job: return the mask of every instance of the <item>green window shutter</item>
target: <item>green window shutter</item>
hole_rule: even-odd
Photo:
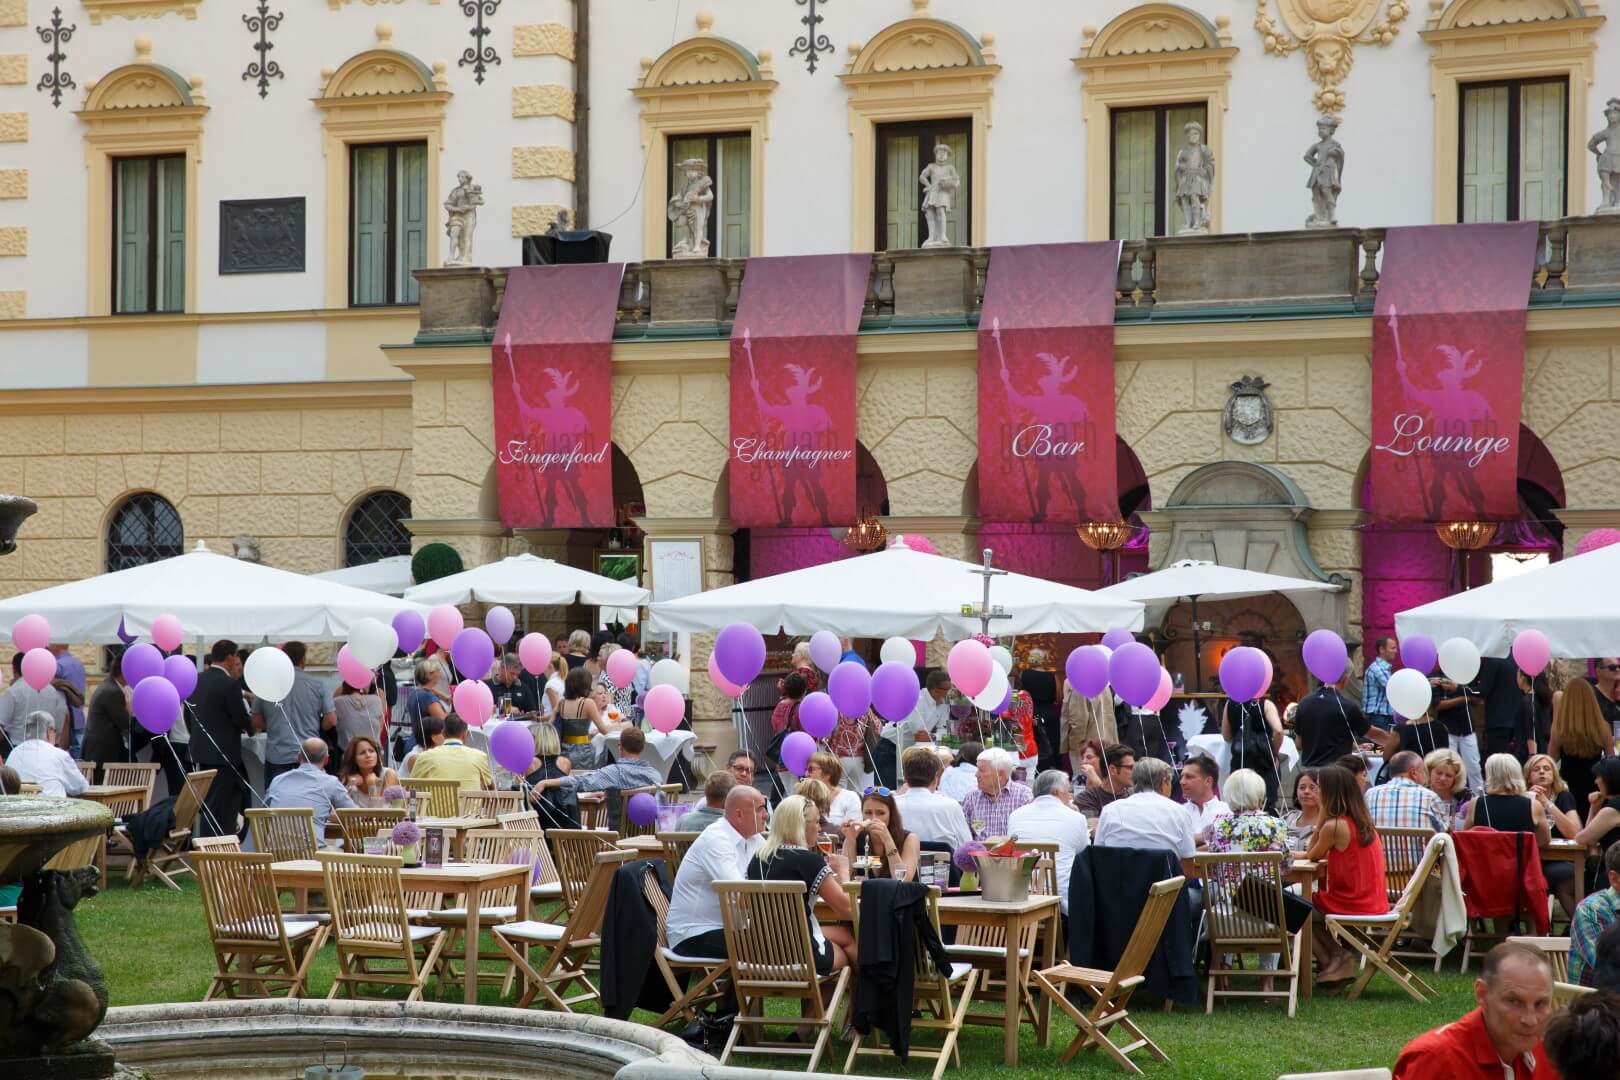
[[[949,237],[953,245],[968,246],[973,242],[970,232],[969,198],[972,163],[970,152],[970,137],[966,131],[941,135],[936,141],[950,147],[950,163],[956,168],[959,178],[959,186],[952,199],[952,209],[947,216]],[[933,145],[926,147],[927,161],[933,162]]]
[[[354,306],[386,303],[387,267],[387,169],[389,148],[384,146],[356,146],[351,148],[352,173],[351,224],[351,302]]]
[[[919,138],[915,135],[903,135],[880,140],[885,158],[886,189],[884,195],[885,250],[915,249],[920,245],[919,226],[920,185]]]
[[[750,253],[751,170],[749,135],[720,138],[718,155],[720,175],[716,180],[716,189],[719,196],[715,210],[719,228],[720,250],[711,254],[728,258],[746,258]]]
[[[116,175],[115,236],[117,247],[115,301],[115,313],[142,313],[148,311],[148,274],[151,238],[150,209],[151,159],[145,158],[115,159],[113,166]]]
[[[1156,117],[1154,110],[1117,110],[1111,113],[1113,160],[1111,164],[1113,193],[1112,239],[1140,240],[1155,232],[1155,212],[1157,193],[1157,176],[1155,139]]]
[[[398,229],[394,297],[396,303],[416,303],[419,299],[417,282],[411,271],[427,266],[428,230],[431,226],[427,203],[427,151],[425,143],[397,147],[396,184],[396,203],[399,218]]]
[[[1520,132],[1519,141],[1520,163],[1520,220],[1553,220],[1564,216],[1565,173],[1567,125],[1565,120],[1567,83],[1561,81],[1536,83],[1520,87]]]
[[[1175,156],[1186,143],[1185,124],[1196,121],[1202,126],[1204,133],[1204,145],[1208,145],[1208,130],[1207,107],[1202,104],[1166,107],[1166,139],[1168,144],[1164,149],[1163,189],[1166,204],[1165,213],[1165,234],[1174,236],[1182,224],[1175,198]],[[1217,182],[1219,178],[1219,171],[1217,167]]]
[[[668,142],[668,198],[673,198],[682,192],[685,182],[685,174],[678,169],[681,162],[692,159],[709,160],[709,136],[671,136]],[[666,258],[672,254],[673,241],[672,225],[666,224]]]
[[[159,222],[156,233],[159,241],[157,310],[167,312],[183,312],[185,304],[186,256],[186,165],[184,157],[169,157],[157,161]]]
[[[1483,222],[1506,221],[1508,213],[1509,171],[1508,151],[1509,133],[1509,88],[1501,86],[1465,87],[1462,112],[1461,155],[1462,190],[1459,210],[1462,222]]]

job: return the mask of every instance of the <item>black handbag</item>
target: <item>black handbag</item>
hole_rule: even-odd
[[[1271,921],[1274,915],[1270,882],[1255,876],[1245,876],[1232,893],[1233,904],[1241,911],[1263,921]],[[1287,931],[1291,934],[1300,932],[1314,911],[1314,906],[1308,901],[1284,888],[1282,895],[1284,920]]]

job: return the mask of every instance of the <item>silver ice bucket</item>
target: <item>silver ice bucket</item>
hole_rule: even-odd
[[[1037,853],[1026,853],[1019,856],[998,856],[980,852],[975,856],[979,869],[979,877],[983,899],[994,902],[1020,903],[1029,899],[1031,875],[1038,858]]]

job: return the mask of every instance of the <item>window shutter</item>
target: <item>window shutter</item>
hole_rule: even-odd
[[[182,312],[185,306],[186,250],[186,162],[182,157],[168,157],[157,161],[159,222],[158,282],[157,311]]]
[[[883,140],[886,185],[884,211],[886,250],[914,249],[920,245],[919,226],[921,191],[919,180],[920,171],[918,150],[919,138],[915,135],[896,135]]]
[[[719,140],[719,155],[720,175],[716,183],[719,199],[716,209],[720,228],[720,251],[712,253],[720,257],[745,259],[750,253],[751,173],[750,166],[750,138],[746,136],[730,136]]]
[[[112,164],[116,172],[116,206],[117,280],[115,294],[115,313],[142,313],[148,310],[148,274],[151,234],[150,229],[151,159],[145,158],[116,159]]]
[[[1154,109],[1117,110],[1112,113],[1113,239],[1135,240],[1154,234],[1157,191],[1156,117]]]
[[[352,266],[351,271],[351,302],[356,305],[382,304],[386,302],[387,264],[387,165],[389,148],[384,146],[356,146],[351,149],[352,168],[351,231]]]
[[[1553,220],[1564,216],[1565,174],[1567,126],[1565,119],[1567,84],[1560,81],[1529,84],[1520,88],[1520,220]]]
[[[956,168],[959,178],[959,185],[952,198],[952,209],[947,216],[949,237],[953,245],[964,246],[971,244],[968,206],[972,164],[969,135],[966,131],[940,135],[936,141],[949,147],[951,152],[951,164]],[[933,146],[932,141],[926,150],[927,161],[933,162]]]
[[[396,182],[397,186],[396,203],[399,219],[396,257],[398,261],[394,293],[395,303],[418,303],[418,283],[412,274],[413,270],[426,266],[429,222],[427,200],[427,151],[424,143],[397,147]]]
[[[1463,102],[1461,162],[1462,184],[1460,212],[1462,222],[1507,221],[1509,184],[1508,144],[1509,140],[1509,88],[1501,86],[1465,88]]]

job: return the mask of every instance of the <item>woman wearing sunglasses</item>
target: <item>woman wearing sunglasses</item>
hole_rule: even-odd
[[[871,876],[915,880],[920,858],[920,840],[916,835],[905,830],[891,789],[884,787],[868,787],[862,798],[862,821],[846,821],[841,828],[844,838],[843,853],[853,866],[857,857],[869,854],[878,858],[878,867],[869,871]]]

